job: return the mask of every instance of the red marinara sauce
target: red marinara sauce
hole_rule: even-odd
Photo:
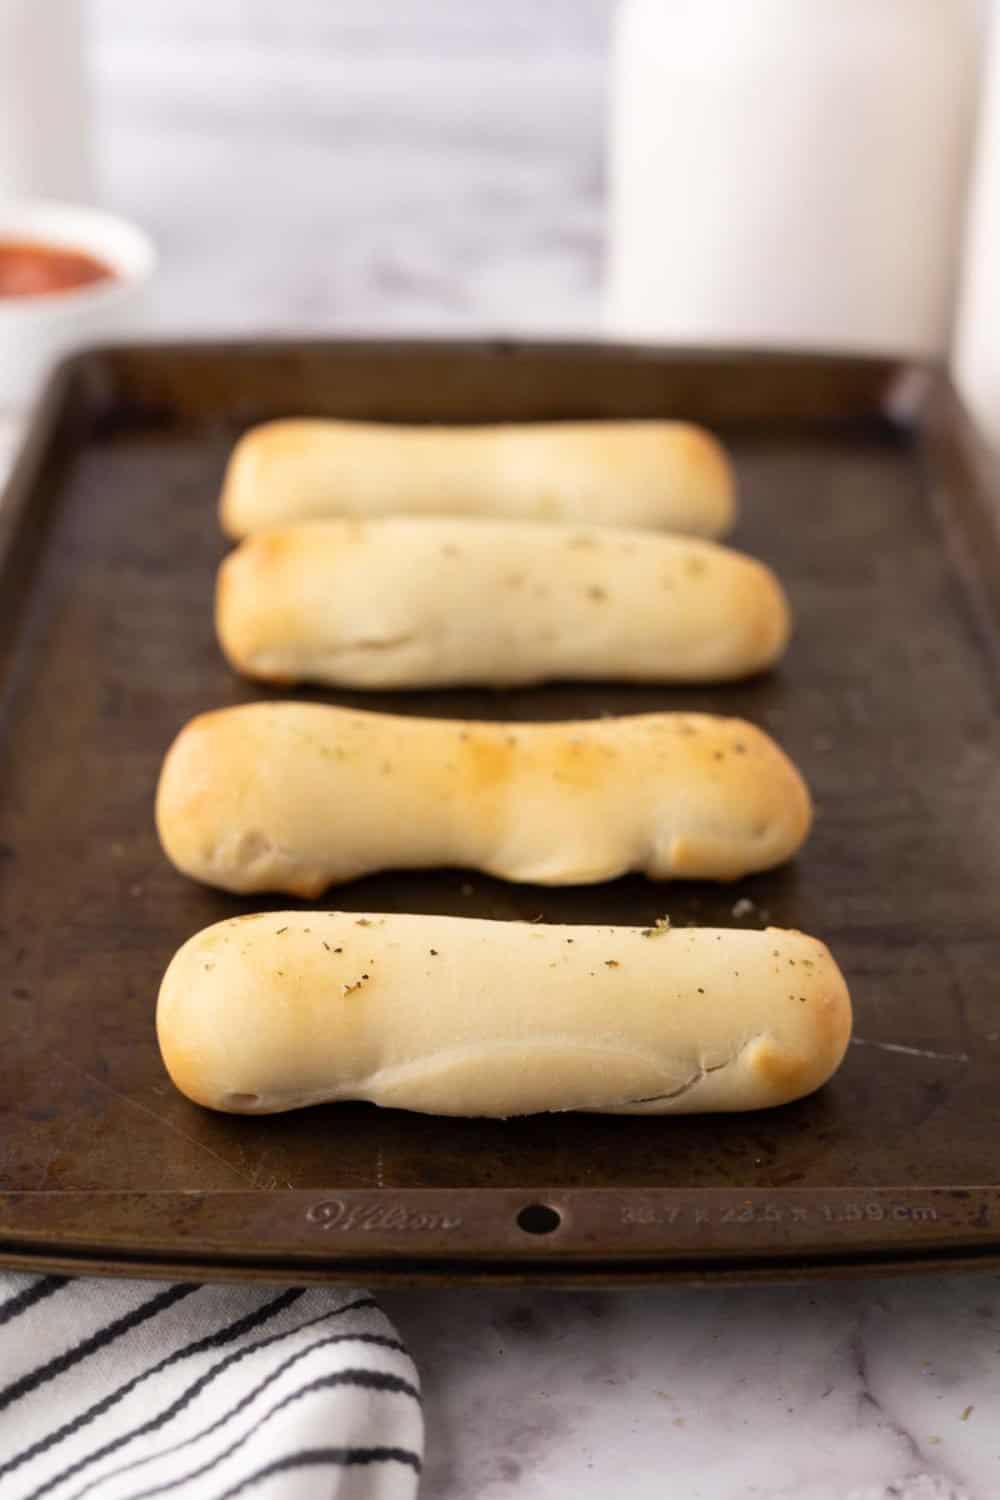
[[[0,239],[0,298],[30,297],[74,290],[95,283],[113,279],[116,273],[107,265],[87,252],[39,242]]]

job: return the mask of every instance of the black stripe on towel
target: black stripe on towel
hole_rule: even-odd
[[[158,1294],[102,1328],[70,1349],[48,1360],[0,1390],[0,1411],[7,1409],[17,1401],[86,1359],[198,1289],[189,1284],[178,1284]]]
[[[56,1292],[66,1285],[70,1278],[59,1276],[42,1277],[5,1302],[0,1308],[0,1326],[7,1324],[34,1305]]]
[[[243,1435],[202,1465],[178,1478],[136,1493],[129,1500],[150,1500],[179,1486],[202,1478],[235,1453],[274,1416],[297,1401],[312,1393],[341,1386],[350,1386],[408,1396],[419,1403],[420,1393],[409,1381],[387,1373],[363,1368],[339,1371],[317,1378],[281,1399],[257,1420]]]
[[[219,1331],[174,1351],[114,1391],[109,1393],[73,1419],[36,1442],[0,1467],[1,1477],[47,1451],[68,1436],[74,1434],[120,1401],[145,1380],[180,1360],[210,1348],[221,1346],[280,1312],[304,1294],[300,1289],[286,1292],[276,1299]],[[57,1483],[73,1475],[90,1460],[82,1460],[34,1492],[37,1497],[44,1494]]]
[[[301,1468],[325,1466],[343,1467],[384,1462],[397,1462],[409,1466],[419,1475],[421,1468],[420,1456],[412,1450],[395,1447],[374,1446],[370,1447],[333,1447],[301,1450],[274,1461],[253,1473],[219,1495],[217,1500],[232,1500],[241,1493],[275,1474]]]
[[[384,1335],[365,1333],[333,1334],[317,1340],[293,1353],[239,1399],[236,1404],[204,1428],[180,1442],[101,1474],[75,1493],[69,1500],[82,1500],[97,1484],[105,1484],[152,1462],[159,1462],[180,1452],[212,1435],[248,1407],[289,1369],[313,1353],[331,1345],[353,1342],[380,1347],[394,1352],[407,1354],[406,1346],[397,1339]],[[265,1339],[257,1348],[274,1341]]]
[[[34,1491],[28,1500],[38,1500],[53,1488],[71,1478],[83,1469],[115,1452],[135,1437],[156,1430],[172,1418],[226,1368],[263,1347],[291,1336],[307,1323],[233,1352],[192,1383],[184,1393],[159,1413],[138,1427],[112,1440],[78,1460]],[[287,1291],[273,1301],[220,1333],[206,1337],[166,1357],[151,1369],[91,1408],[68,1429],[75,1431],[127,1394],[144,1379],[190,1355],[228,1342],[283,1310],[304,1295],[304,1288]],[[375,1306],[374,1299],[367,1297],[345,1305],[311,1321],[315,1322],[363,1306]],[[67,1436],[67,1428],[53,1435],[53,1440]],[[0,1466],[0,1477],[5,1472]]]

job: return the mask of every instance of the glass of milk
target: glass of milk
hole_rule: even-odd
[[[684,343],[869,351],[919,357],[943,353],[949,338],[977,93],[981,37],[977,0],[623,0],[618,15],[612,97],[607,328],[614,336]]]

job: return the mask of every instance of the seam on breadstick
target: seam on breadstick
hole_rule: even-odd
[[[743,721],[707,715],[666,713],[551,724],[431,720],[292,702],[250,704],[201,715],[183,728],[165,758],[157,791],[156,820],[163,848],[176,867],[191,877],[239,893],[278,890],[315,900],[327,886],[382,869],[464,865],[507,880],[547,884],[591,883],[638,870],[657,880],[677,877],[728,880],[781,863],[798,851],[813,818],[809,792],[794,765],[764,732]]]
[[[748,1050],[756,1044],[766,1044],[772,1040],[767,1033],[758,1032],[737,1045],[729,1056],[717,1063],[700,1062],[695,1070],[677,1086],[640,1098],[624,1098],[617,1102],[594,1106],[576,1105],[573,1110],[585,1112],[637,1112],[641,1106],[672,1103],[692,1093],[707,1076],[740,1066]],[[596,1044],[586,1046],[575,1039],[569,1043],[566,1037],[537,1038],[532,1044],[538,1050],[565,1051],[568,1045],[577,1053],[591,1052],[604,1060],[609,1050]],[[406,1075],[413,1070],[414,1064],[408,1064],[391,1074],[384,1070],[366,1080],[363,1086],[368,1097],[406,1081]],[[494,1044],[490,1053],[491,1061],[502,1067],[504,1060],[502,1046]],[[652,1060],[649,1055],[636,1052],[632,1055],[637,1065],[649,1065]],[[433,1059],[439,1066],[451,1060],[447,1052],[437,1052]],[[621,1057],[623,1049],[615,1048],[615,1052]],[[521,1051],[518,1043],[511,1049]],[[554,1113],[569,1111],[550,1110]]]
[[[719,1072],[738,1064],[747,1048],[754,1043],[765,1039],[762,1034],[757,1033],[738,1046],[731,1056],[719,1063],[711,1064],[701,1063],[693,1074],[675,1089],[660,1094],[622,1101],[622,1108],[630,1108],[651,1104],[674,1101],[691,1092],[707,1075]]]

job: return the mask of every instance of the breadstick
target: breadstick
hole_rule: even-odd
[[[467,866],[508,880],[553,885],[594,883],[639,870],[656,880],[675,877],[729,880],[776,865],[793,855],[809,832],[810,796],[796,769],[769,737],[743,720],[670,713],[553,724],[461,722],[376,714],[307,703],[253,703],[201,715],[184,727],[166,756],[158,786],[156,819],[164,851],[182,873],[234,892],[282,891],[313,900],[329,885],[388,868]]]
[[[612,528],[502,521],[396,518],[370,522],[318,522],[258,533],[232,552],[219,569],[215,619],[222,649],[237,671],[281,684],[307,680],[338,686],[392,688],[470,684],[527,684],[555,678],[703,682],[739,679],[772,665],[788,643],[789,613],[782,587],[766,565],[710,542]]]
[[[234,539],[277,524],[335,516],[370,517],[389,514],[477,515],[626,525],[717,537],[731,528],[735,510],[733,474],[723,448],[706,430],[683,422],[654,420],[545,422],[480,426],[409,426],[373,422],[304,419],[275,421],[251,429],[237,442],[226,472],[219,508],[223,530]]]
[[[801,932],[540,925],[433,916],[294,911],[229,919],[200,932],[180,949],[167,969],[158,998],[157,1029],[163,1060],[175,1086],[197,1103],[235,1113],[271,1113],[325,1101],[354,1099],[434,1114],[503,1117],[557,1109],[652,1114],[749,1110],[778,1105],[809,1093],[830,1078],[844,1056],[851,1029],[850,1001],[844,979],[825,945]]]

